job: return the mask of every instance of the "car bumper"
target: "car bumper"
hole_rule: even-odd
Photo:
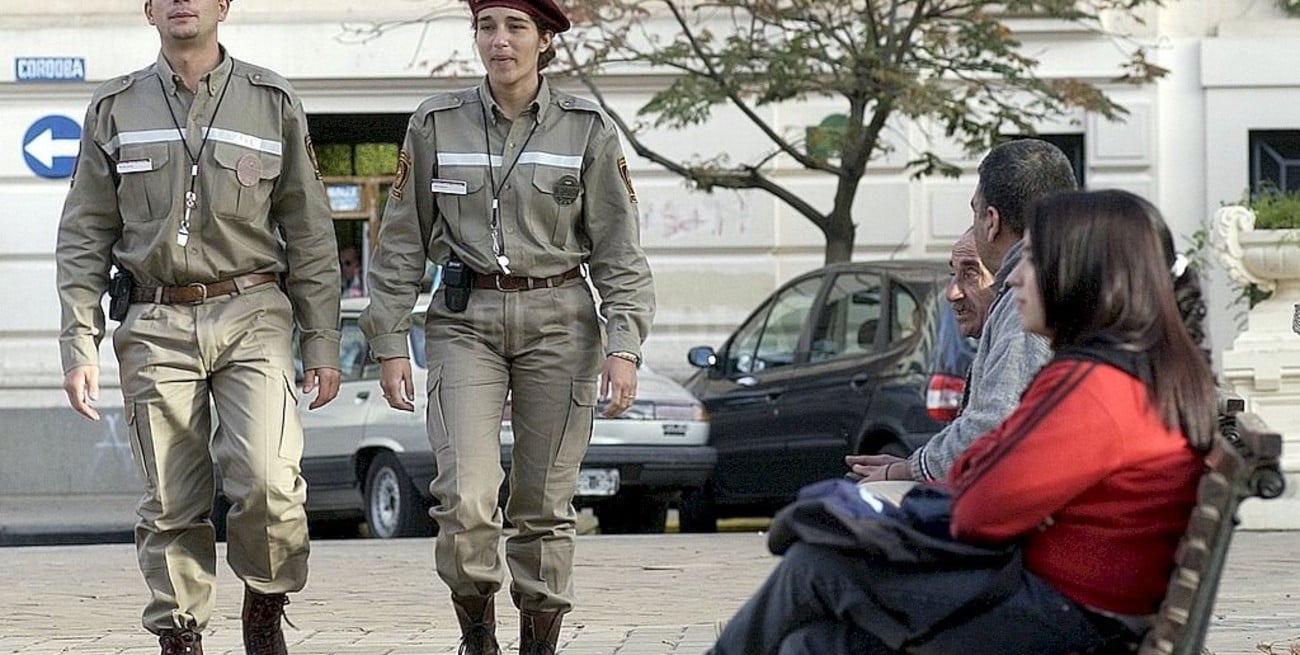
[[[592,444],[582,462],[583,469],[615,469],[619,470],[620,490],[659,491],[670,492],[701,487],[712,472],[717,460],[716,452],[712,446],[697,445],[650,446]],[[436,466],[430,453],[397,453],[398,459],[421,493],[429,497],[429,485],[436,473]],[[508,474],[511,464],[511,445],[502,445],[501,464]]]
[[[716,462],[716,452],[712,446],[652,446],[604,445],[592,444],[584,458],[582,468],[618,469],[620,479],[620,489],[634,488],[648,490],[656,489],[675,490],[701,487],[712,471]]]

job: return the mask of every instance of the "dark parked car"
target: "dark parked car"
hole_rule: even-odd
[[[802,485],[846,474],[844,455],[883,453],[905,456],[917,448],[953,417],[962,395],[964,375],[974,349],[959,335],[943,293],[950,277],[947,263],[930,260],[839,263],[799,276],[779,289],[752,313],[717,352],[706,346],[693,348],[687,358],[700,369],[684,385],[704,404],[710,416],[710,443],[717,450],[717,464],[706,486],[683,497],[680,519],[683,531],[713,531],[718,517],[768,514],[791,500]]]

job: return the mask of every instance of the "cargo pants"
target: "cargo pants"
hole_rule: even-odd
[[[441,293],[434,297],[426,317],[426,346],[429,362],[427,428],[438,471],[429,488],[437,502],[431,513],[440,528],[434,547],[437,572],[455,595],[478,596],[495,594],[505,578],[498,551],[503,522],[497,499],[504,474],[500,460],[500,431],[504,401],[511,394],[514,438],[509,497],[504,514],[518,531],[508,538],[505,551],[512,578],[511,593],[516,607],[531,611],[569,611],[573,605],[572,573],[577,513],[572,505],[579,469],[591,437],[599,373],[603,351],[593,298],[583,278],[577,278],[555,287],[512,292],[473,289],[465,313],[448,312]]]
[[[233,505],[227,518],[228,562],[236,574],[251,590],[266,594],[299,591],[306,582],[309,545],[304,507],[306,485],[299,471],[304,437],[297,412],[291,341],[292,312],[289,298],[273,283],[195,305],[134,304],[112,337],[119,363],[126,419],[134,456],[145,485],[135,529],[138,561],[152,596],[143,613],[143,626],[154,634],[178,629],[203,630],[214,610],[216,555],[214,531],[209,519],[214,497],[214,459],[220,469],[223,491]],[[218,423],[214,433],[212,410]]]

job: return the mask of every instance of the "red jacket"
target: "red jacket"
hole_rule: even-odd
[[[1155,613],[1166,589],[1178,540],[1187,527],[1203,462],[1178,429],[1167,429],[1149,403],[1145,385],[1125,371],[1101,362],[1058,357],[1041,371],[1026,390],[1018,409],[1000,426],[975,442],[957,462],[948,479],[955,492],[952,528],[954,538],[976,542],[998,542],[1024,538],[1026,567],[1072,600],[1094,608],[1134,615]]]

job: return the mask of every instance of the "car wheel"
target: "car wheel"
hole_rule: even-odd
[[[664,532],[668,506],[667,500],[650,494],[629,494],[625,497],[617,497],[596,505],[593,509],[602,534],[658,534]]]
[[[717,516],[715,492],[711,481],[699,488],[687,490],[683,492],[679,510],[679,531],[683,533],[712,533],[717,532]]]
[[[377,455],[368,468],[364,492],[366,521],[371,535],[376,538],[425,537],[434,535],[435,525],[428,513],[428,506],[394,455],[388,451]]]
[[[895,440],[891,439],[882,445],[878,452],[881,454],[890,455],[906,459],[912,454],[905,445]]]

